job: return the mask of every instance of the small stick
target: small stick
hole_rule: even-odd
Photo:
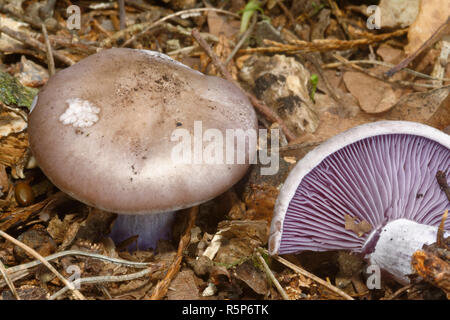
[[[262,264],[267,275],[275,286],[278,291],[285,301],[286,300],[290,300],[290,299],[278,281],[275,277],[264,259],[258,251],[256,254],[256,255],[261,264]]]
[[[150,269],[145,270],[141,271],[135,273],[117,276],[100,276],[92,277],[80,278],[74,281],[75,285],[88,284],[102,283],[111,282],[119,282],[133,280],[144,276],[155,271],[156,270]],[[57,298],[63,294],[68,290],[69,290],[67,286],[54,293],[52,296],[50,296],[49,300],[53,300]]]
[[[119,5],[119,9],[120,25],[120,30],[122,30],[126,28],[126,19],[125,4],[125,0],[118,0]]]
[[[0,236],[4,237],[7,240],[20,247],[28,253],[37,259],[38,259],[52,272],[71,290],[76,298],[80,300],[85,300],[84,296],[74,286],[72,282],[70,282],[65,278],[48,262],[37,252],[33,249],[12,237],[3,231],[0,230]]]
[[[40,8],[40,12],[39,12],[42,19],[44,20],[53,16],[56,0],[47,0],[47,1],[46,5]]]
[[[396,298],[406,291],[412,288],[414,284],[409,284],[399,289],[391,295],[390,296],[385,299],[387,300],[392,300]]]
[[[213,63],[220,71],[226,80],[232,82],[242,90],[243,92],[249,99],[255,108],[265,116],[270,121],[278,123],[283,132],[288,140],[291,141],[295,140],[296,137],[284,123],[284,121],[271,109],[263,102],[259,100],[253,95],[244,91],[240,86],[233,78],[225,66],[219,59],[215,53],[213,52],[211,48],[201,36],[197,29],[192,29],[192,35],[206,53],[211,59]]]
[[[273,256],[274,260],[275,259],[284,265],[290,268],[294,271],[298,273],[311,279],[327,288],[331,291],[339,295],[345,299],[348,300],[354,300],[351,296],[324,280],[307,271],[300,267],[290,262],[279,256]]]
[[[47,52],[46,46],[37,40],[28,36],[25,33],[13,30],[5,26],[0,26],[0,32],[7,34],[9,36],[26,44],[45,53]],[[54,51],[53,54],[55,58],[69,66],[75,64],[75,62],[71,59],[56,51]]]
[[[224,63],[225,66],[227,66],[229,62],[230,62],[241,47],[252,33],[257,21],[257,14],[254,14],[252,18],[252,21],[250,26],[245,32],[242,36],[241,38],[227,58]]]
[[[28,276],[30,274],[27,270],[23,270],[25,271],[18,272],[11,275],[9,275],[11,280],[14,281],[16,281]],[[7,284],[6,280],[0,280],[0,289],[7,285]],[[9,269],[5,270],[8,271],[8,270]]]
[[[394,65],[393,64],[381,61],[373,60],[348,60],[346,61],[342,61],[325,64],[324,63],[321,67],[324,69],[335,68],[343,65],[362,64],[368,64],[379,65],[392,68],[392,67],[396,66]],[[450,81],[450,78],[440,78],[428,75],[408,68],[405,68],[401,71],[404,71],[413,75],[421,78],[439,81]]]
[[[196,218],[199,210],[199,206],[195,206],[190,209],[188,226],[186,228],[185,232],[180,239],[178,248],[176,256],[174,260],[168,270],[164,279],[160,280],[156,286],[150,299],[151,300],[160,300],[164,298],[167,293],[170,284],[172,280],[176,275],[180,269],[184,251],[190,241],[191,234],[191,230],[195,223]]]
[[[356,70],[361,72],[367,75],[368,76],[393,85],[405,86],[406,87],[413,86],[429,88],[435,89],[438,88],[442,88],[441,86],[437,87],[433,84],[418,83],[401,80],[398,80],[388,79],[382,76],[379,76],[373,72],[369,70],[365,69],[361,67],[356,64],[353,64],[349,61],[337,53],[332,55],[341,62],[347,64]]]
[[[233,16],[240,19],[240,16],[232,12],[220,9],[212,8],[198,8],[194,9],[189,9],[176,12],[168,15],[154,22],[147,22],[139,24],[132,25],[123,30],[117,32],[110,38],[104,40],[101,44],[102,47],[112,45],[112,42],[118,39],[124,37],[128,33],[139,32],[123,43],[120,47],[125,47],[132,43],[136,38],[154,28],[158,26],[165,21],[171,19],[175,17],[186,15],[199,12],[209,11],[216,12]]]
[[[20,296],[19,296],[15,287],[7,272],[5,267],[1,260],[0,261],[0,272],[3,276],[5,280],[5,281],[13,294],[17,300],[21,300]]]
[[[385,74],[386,77],[391,77],[396,73],[406,67],[424,50],[429,47],[433,45],[443,33],[443,32],[447,27],[447,26],[450,22],[450,15],[447,19],[447,21],[442,24],[418,49],[409,56],[407,57],[394,67],[387,71]]]
[[[445,226],[445,222],[448,216],[448,210],[445,210],[440,224],[438,228],[437,234],[437,238],[436,243],[437,247],[441,248],[445,248],[444,237]]]
[[[55,74],[55,67],[52,49],[51,46],[48,35],[47,30],[44,23],[42,23],[42,31],[44,36],[46,48],[47,61],[49,73],[50,77],[51,76]]]
[[[105,261],[111,262],[111,263],[123,265],[136,268],[146,268],[153,263],[137,262],[120,259],[110,257],[94,253],[87,252],[78,250],[66,250],[68,251],[63,251],[55,253],[44,258],[47,262],[67,255],[84,256]],[[30,262],[16,266],[8,268],[8,273],[10,274],[14,273],[34,267],[42,263],[40,260],[35,260]]]

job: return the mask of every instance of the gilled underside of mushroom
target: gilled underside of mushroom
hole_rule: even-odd
[[[445,210],[450,209],[450,204],[436,180],[436,172],[450,169],[450,151],[446,146],[422,136],[407,134],[383,134],[365,138],[347,145],[323,158],[323,160],[301,176],[297,176],[297,187],[294,176],[287,182],[290,196],[279,197],[272,225],[270,247],[271,253],[285,254],[308,250],[316,251],[345,250],[366,254],[372,263],[387,271],[401,282],[408,282],[406,275],[411,273],[411,256],[414,251],[422,248],[423,244],[435,242],[438,228]],[[450,221],[446,220],[444,229],[448,232],[450,228]],[[349,228],[348,220],[353,222],[353,228]],[[307,166],[308,160],[297,165]],[[365,226],[359,230],[354,227]]]

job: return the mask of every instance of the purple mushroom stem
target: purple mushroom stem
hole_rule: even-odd
[[[116,244],[133,236],[138,235],[137,244],[137,249],[156,248],[159,240],[169,240],[171,235],[171,230],[175,217],[176,211],[172,211],[168,212],[164,212],[146,215],[127,215],[123,214],[118,216],[114,223],[110,236]]]
[[[450,203],[436,180],[436,172],[450,169],[450,136],[436,129],[422,124],[403,121],[381,121],[355,127],[330,139],[306,155],[291,171],[278,196],[271,227],[269,250],[271,254],[284,254],[310,250],[314,251],[345,250],[363,254],[368,261],[391,274],[401,283],[409,282],[407,275],[412,273],[411,258],[413,253],[424,245],[435,242],[439,225],[444,211],[450,209]],[[444,227],[446,237],[449,233],[450,223],[448,219]]]

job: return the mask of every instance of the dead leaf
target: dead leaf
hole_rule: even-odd
[[[41,255],[45,257],[55,252],[56,248],[56,244],[50,236],[45,230],[35,229],[31,229],[24,232],[17,237],[17,241],[18,240],[37,251]],[[14,250],[14,255],[18,261],[28,260],[34,258],[34,257],[25,252],[25,250],[15,245]]]
[[[439,27],[446,22],[450,14],[450,8],[448,0],[420,0],[419,11],[417,18],[410,27],[408,33],[408,40],[409,42],[405,49],[406,54],[409,55],[416,51],[426,40],[430,38]]]
[[[389,120],[395,120],[414,121],[424,123],[426,123],[433,120],[435,114],[438,113],[443,116],[439,116],[438,122],[440,122],[440,128],[445,128],[446,125],[450,124],[450,120],[445,110],[448,110],[448,106],[446,100],[449,95],[449,90],[450,86],[429,90],[425,92],[414,92],[402,97],[392,109],[383,116]]]
[[[236,277],[244,282],[255,292],[260,295],[264,295],[268,292],[268,287],[266,277],[264,273],[253,265],[252,261],[247,261],[237,266],[234,273]]]
[[[403,60],[406,57],[403,50],[398,49],[391,46],[385,43],[382,43],[378,48],[376,52],[383,60],[385,62],[393,64],[397,64]]]
[[[207,21],[209,29],[209,33],[218,37],[222,34],[227,38],[232,38],[239,30],[240,25],[234,22],[228,21],[226,17],[220,15],[215,12],[209,11],[207,15]]]
[[[9,190],[10,184],[5,168],[1,163],[0,165],[0,197]]]
[[[399,99],[401,92],[400,90],[394,90],[391,85],[379,80],[359,72],[346,72],[344,75],[344,81],[347,88],[352,95],[356,97],[362,110],[370,114],[375,114],[384,112],[392,108]],[[369,69],[373,71],[375,68]]]
[[[24,131],[27,127],[27,123],[21,116],[16,113],[2,108],[0,112],[0,137],[5,137],[11,134],[18,133]]]
[[[260,246],[264,246],[267,244],[268,236],[268,225],[267,221],[228,221],[226,220],[219,223],[218,227],[218,231],[213,238],[210,245],[205,251],[204,255],[208,257],[213,261],[229,265],[236,263],[252,255],[255,248]]]
[[[168,300],[199,300],[199,291],[196,282],[194,272],[191,270],[183,270],[185,271],[180,271],[172,281],[169,288],[167,295]]]
[[[355,218],[348,215],[345,215],[345,228],[346,230],[350,230],[354,232],[360,237],[372,230],[373,227],[372,227],[368,221],[364,220],[358,223]]]

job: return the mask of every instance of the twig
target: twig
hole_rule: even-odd
[[[348,24],[341,18],[344,16],[342,12],[335,1],[331,0],[328,0],[328,3],[334,16],[335,16],[337,21],[342,28],[344,32],[349,39],[352,39],[352,37],[348,29]]]
[[[48,35],[47,30],[44,23],[42,23],[42,31],[44,36],[46,48],[47,61],[49,73],[50,77],[51,76],[55,74],[55,67],[52,49],[51,46]]]
[[[35,48],[45,53],[47,52],[46,46],[37,40],[28,36],[25,33],[13,30],[5,26],[0,26],[0,32],[4,33],[11,37]],[[54,51],[53,54],[55,58],[69,66],[75,64],[75,63],[76,62],[71,59],[56,51]]]
[[[339,295],[345,299],[348,300],[354,300],[353,298],[341,290],[322,279],[309,272],[298,266],[290,262],[279,256],[273,256],[273,258],[281,263],[286,266],[290,268],[294,271],[298,273],[311,279],[327,288],[331,291]]]
[[[9,241],[20,247],[28,253],[37,259],[38,259],[53,273],[71,290],[76,298],[80,300],[85,300],[84,296],[74,286],[72,282],[70,282],[65,278],[48,262],[37,252],[33,249],[12,237],[3,231],[0,230],[0,235]]]
[[[347,61],[342,61],[325,64],[324,63],[321,67],[325,69],[334,68],[344,65],[361,64],[370,64],[379,65],[387,67],[394,67],[394,65],[393,64],[381,61],[373,60],[349,60]],[[408,68],[405,68],[401,70],[418,77],[431,80],[444,81],[450,81],[450,78],[439,78],[428,75]]]
[[[436,178],[439,185],[442,190],[443,190],[447,197],[448,201],[450,201],[450,187],[447,182],[447,177],[446,171],[441,171],[439,170],[436,174]]]
[[[349,64],[350,66],[356,70],[361,72],[371,77],[390,84],[408,87],[411,86],[423,87],[428,88],[434,89],[438,88],[442,88],[442,86],[438,87],[437,87],[433,84],[428,84],[411,82],[402,80],[398,80],[388,79],[382,76],[380,76],[355,64],[353,64],[345,58],[340,55],[336,53],[332,55],[338,60],[344,63],[344,62]]]
[[[164,279],[160,280],[156,286],[150,299],[151,300],[160,300],[166,296],[167,292],[170,284],[172,280],[176,275],[181,267],[181,263],[183,256],[183,252],[189,243],[190,239],[191,230],[195,223],[196,218],[199,210],[199,206],[195,206],[190,209],[189,214],[189,221],[187,226],[185,232],[180,239],[178,247],[177,253],[174,260],[168,270]]]
[[[435,43],[440,37],[443,33],[444,30],[446,29],[450,22],[450,15],[445,22],[421,45],[414,53],[407,57],[393,68],[389,70],[385,73],[386,77],[391,77],[396,73],[404,68],[410,63],[424,50]]]
[[[406,291],[412,288],[414,284],[409,284],[399,289],[391,295],[390,296],[385,299],[387,300],[392,300],[396,298]]]
[[[261,264],[262,264],[265,271],[267,275],[275,286],[278,291],[284,300],[290,300],[288,296],[278,281],[275,277],[264,259],[259,252],[256,252],[256,255]]]
[[[437,247],[441,248],[445,248],[444,236],[445,226],[445,222],[448,216],[448,210],[445,210],[440,224],[438,228],[437,234],[437,238],[436,243]]]
[[[233,49],[232,51],[227,58],[224,63],[225,66],[227,66],[229,62],[230,62],[241,47],[252,33],[257,21],[257,14],[254,14],[252,18],[252,21],[250,26],[249,27],[241,37],[239,41]]]
[[[17,300],[21,300],[20,296],[19,296],[15,287],[6,270],[1,260],[0,261],[0,272],[3,276],[6,282],[12,293],[16,298]]]
[[[119,5],[119,9],[120,25],[120,29],[122,30],[126,28],[126,19],[125,4],[125,0],[118,0]]]
[[[297,25],[296,21],[291,12],[282,1],[283,0],[278,0],[276,4],[281,8],[285,15],[288,19],[293,29],[294,27],[295,29],[296,23]]]
[[[47,0],[47,2],[45,6],[41,7],[39,11],[41,19],[44,20],[53,16],[56,0]]]
[[[84,256],[96,259],[107,261],[116,264],[124,265],[136,268],[145,268],[152,264],[152,263],[137,262],[114,258],[94,253],[76,250],[66,250],[68,251],[63,251],[55,253],[44,258],[47,262],[67,255]],[[28,263],[8,268],[7,272],[11,274],[17,272],[31,268],[41,264],[41,260],[35,260]]]
[[[233,78],[225,66],[202,37],[197,29],[192,29],[192,35],[202,48],[211,59],[213,63],[220,71],[226,80],[232,82],[243,91],[243,92],[249,99],[253,106],[269,120],[278,123],[283,132],[288,140],[291,141],[295,140],[296,137],[284,123],[284,121],[271,109],[263,102],[258,99],[253,95],[244,91],[240,86]]]
[[[23,270],[23,271],[15,273],[11,275],[9,275],[10,278],[13,282],[21,279],[29,275],[30,274],[27,270]],[[6,280],[0,280],[0,289],[4,287],[7,283]],[[8,270],[9,269],[5,270],[8,271]]]
[[[356,48],[360,46],[368,45],[386,40],[391,37],[395,37],[403,35],[407,32],[407,29],[401,29],[391,33],[375,35],[370,38],[366,38],[351,40],[321,39],[317,39],[312,41],[292,40],[287,44],[282,43],[266,39],[263,41],[265,45],[270,45],[267,47],[262,47],[242,49],[238,52],[247,54],[252,53],[286,53],[309,52],[324,52],[336,50],[344,50]]]
[[[92,277],[80,278],[74,281],[75,285],[88,284],[102,283],[109,282],[119,282],[133,280],[144,276],[155,271],[156,270],[150,269],[145,270],[141,271],[135,273],[117,276],[100,276]],[[57,298],[69,290],[66,286],[55,293],[51,296],[50,296],[49,300],[53,300]]]
[[[196,9],[191,9],[179,11],[175,13],[166,16],[154,22],[146,22],[141,24],[137,24],[130,26],[123,30],[118,31],[112,36],[102,41],[101,46],[111,46],[113,42],[120,38],[124,37],[128,33],[139,32],[123,43],[120,47],[125,47],[132,43],[136,38],[144,34],[149,31],[149,30],[158,26],[165,21],[171,19],[175,17],[193,13],[207,11],[211,11],[230,15],[240,19],[240,16],[232,12],[220,9],[212,8],[198,8]]]

